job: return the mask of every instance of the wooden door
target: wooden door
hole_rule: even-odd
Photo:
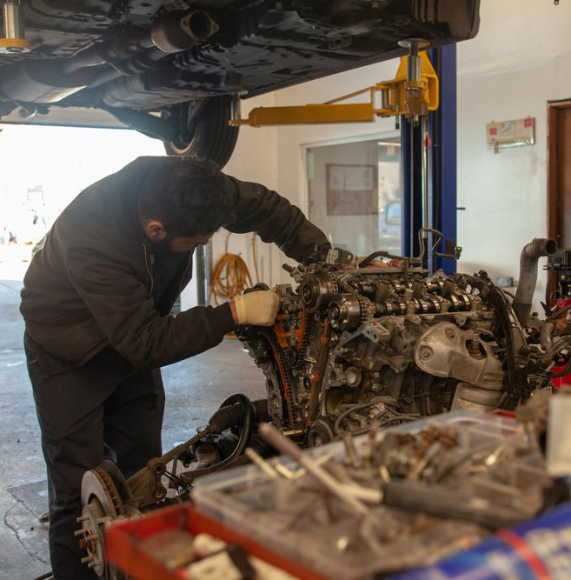
[[[548,103],[548,235],[556,240],[559,248],[571,248],[571,100],[553,101]],[[546,301],[549,306],[555,305],[552,297],[557,285],[555,276],[550,276],[550,281],[548,285]]]

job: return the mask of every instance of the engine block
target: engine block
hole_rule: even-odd
[[[459,408],[489,411],[499,406],[513,406],[541,383],[541,350],[538,331],[526,334],[516,318],[509,296],[492,284],[485,274],[447,276],[441,271],[429,276],[426,270],[400,261],[396,267],[375,267],[335,266],[321,262],[307,268],[299,267],[291,272],[297,286],[282,283],[274,288],[280,298],[280,311],[274,327],[245,327],[238,335],[265,375],[270,413],[275,424],[285,432],[304,440],[310,446],[326,443],[346,432],[365,432],[373,426],[383,427]]]

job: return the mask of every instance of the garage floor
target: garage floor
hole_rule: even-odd
[[[50,570],[47,550],[47,526],[40,524],[37,518],[47,507],[44,465],[40,447],[38,427],[22,344],[23,322],[18,311],[20,282],[0,281],[0,579],[29,580]],[[242,392],[253,398],[262,398],[265,394],[263,376],[237,341],[226,340],[218,347],[197,357],[165,368],[163,374],[167,397],[163,437],[165,450],[189,438],[197,426],[204,424],[226,396],[235,392]]]

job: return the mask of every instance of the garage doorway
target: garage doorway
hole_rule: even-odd
[[[548,235],[557,241],[559,248],[571,248],[571,99],[567,100],[548,102]],[[554,306],[553,295],[556,289],[556,277],[552,276],[548,286],[546,299],[549,306]]]
[[[0,124],[0,157],[2,164],[0,175],[0,280],[22,280],[31,258],[34,247],[42,239],[61,212],[84,188],[119,169],[139,156],[148,155],[165,155],[162,143],[131,130]]]
[[[380,249],[400,255],[402,247],[401,224],[402,191],[401,180],[401,147],[399,135],[371,139],[308,147],[306,153],[310,220],[323,230],[335,246],[349,250],[360,255],[366,255]]]

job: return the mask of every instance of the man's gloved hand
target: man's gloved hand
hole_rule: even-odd
[[[252,292],[236,298],[231,303],[231,308],[234,320],[237,325],[243,325],[270,326],[274,324],[278,313],[279,305],[279,297],[272,291],[266,290]]]

